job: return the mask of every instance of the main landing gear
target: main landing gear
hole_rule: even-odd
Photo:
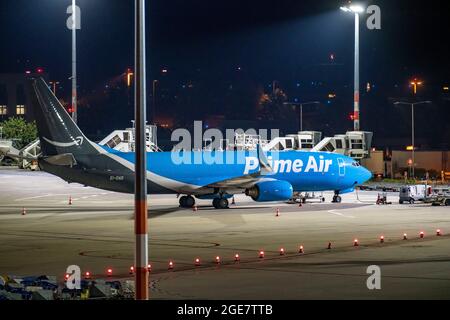
[[[333,197],[332,203],[341,203],[342,199],[339,195],[339,191],[335,191],[335,193]]]
[[[187,196],[183,196],[179,198],[179,203],[181,208],[193,208],[195,205],[195,198],[189,195]],[[225,209],[229,208],[229,201],[225,198],[214,198],[213,201],[213,205],[215,209]]]
[[[213,205],[215,209],[225,209],[229,208],[229,201],[225,198],[214,198],[213,201]]]
[[[195,199],[191,196],[182,196],[179,200],[180,207],[185,208],[192,208],[195,204]]]

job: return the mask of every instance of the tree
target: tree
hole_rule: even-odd
[[[20,150],[28,144],[33,141],[37,138],[37,128],[35,122],[28,123],[22,118],[17,117],[13,117],[1,123],[0,124],[1,129],[2,127],[3,137],[4,138],[13,140],[14,147]]]
[[[264,120],[277,120],[286,119],[292,118],[292,114],[288,112],[293,110],[288,110],[284,104],[288,100],[287,96],[282,89],[276,88],[271,94],[263,93],[265,92],[260,93],[259,102],[259,117]]]

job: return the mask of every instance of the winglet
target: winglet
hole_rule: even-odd
[[[273,173],[273,171],[272,167],[269,162],[263,150],[259,144],[257,146],[257,154],[259,162],[260,167],[260,171],[261,175],[268,175]]]

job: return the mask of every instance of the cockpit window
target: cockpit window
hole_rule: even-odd
[[[354,162],[351,164],[355,167],[360,167],[360,164],[358,162]]]

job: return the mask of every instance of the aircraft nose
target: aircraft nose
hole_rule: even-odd
[[[370,171],[363,167],[360,168],[362,172],[361,171],[360,177],[361,175],[361,181],[362,179],[361,183],[364,183],[372,178],[373,175],[372,174]]]

